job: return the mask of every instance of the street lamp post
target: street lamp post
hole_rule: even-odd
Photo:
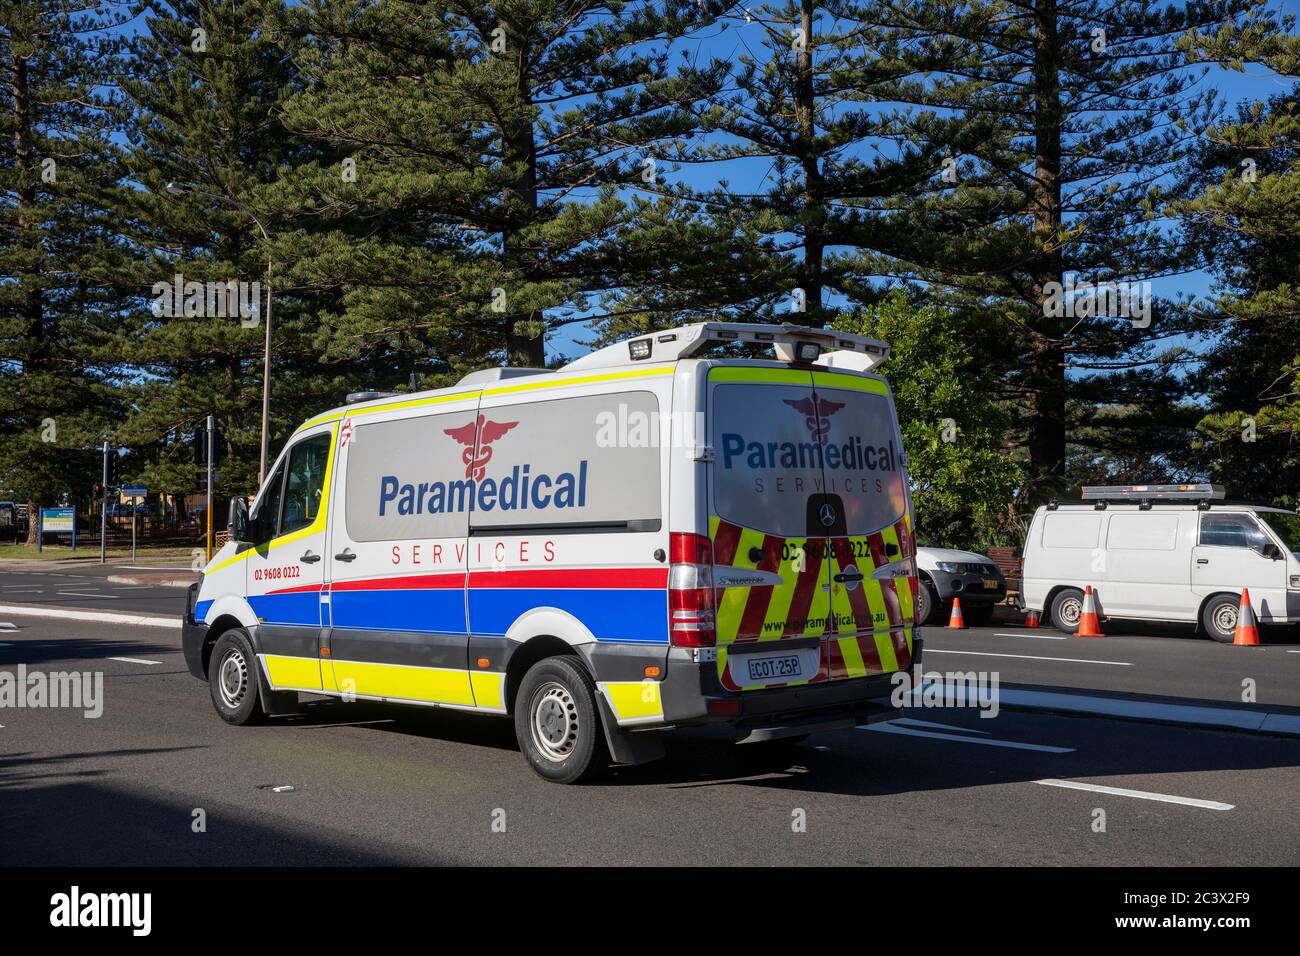
[[[272,277],[273,259],[269,234],[260,219],[245,205],[237,199],[208,191],[192,184],[169,182],[165,185],[168,193],[179,196],[193,192],[230,205],[246,214],[255,224],[261,233],[267,247],[264,357],[259,476],[259,486],[265,480],[268,462],[269,440],[270,365],[272,320]]]

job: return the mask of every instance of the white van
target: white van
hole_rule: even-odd
[[[1083,487],[1082,498],[1091,504],[1049,504],[1036,511],[1024,547],[1022,592],[1024,605],[1049,617],[1055,627],[1069,632],[1077,629],[1085,584],[1093,586],[1100,614],[1107,618],[1194,623],[1217,642],[1232,641],[1241,593],[1246,588],[1260,623],[1284,624],[1300,619],[1300,515],[1275,508],[1225,503],[1221,485],[1194,484]]]
[[[790,740],[817,730],[891,718],[891,674],[918,667],[922,643],[913,636],[914,546],[906,464],[889,386],[872,371],[886,359],[889,346],[872,338],[785,325],[707,323],[642,336],[601,349],[556,371],[499,368],[473,373],[452,388],[371,400],[323,413],[302,425],[283,449],[251,508],[232,501],[229,542],[216,554],[191,592],[183,630],[188,669],[207,682],[220,717],[238,725],[295,709],[300,693],[451,708],[512,717],[528,763],[551,781],[576,782],[604,762],[639,763],[662,753],[662,728],[724,722],[744,741]],[[734,358],[745,350],[775,352],[773,360]]]

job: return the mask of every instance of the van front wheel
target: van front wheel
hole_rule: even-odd
[[[1078,630],[1084,598],[1083,592],[1075,588],[1066,588],[1059,592],[1052,601],[1050,615],[1054,627],[1065,632],[1073,633]]]
[[[557,783],[576,783],[588,778],[603,767],[605,748],[593,681],[581,665],[567,657],[551,657],[538,662],[525,675],[516,698],[514,718],[518,744],[529,764],[540,776]]]
[[[257,662],[249,635],[241,627],[224,632],[217,640],[210,659],[209,674],[210,695],[217,713],[225,722],[236,725],[247,725],[262,722],[265,716],[260,700],[256,668]]]
[[[1238,615],[1240,598],[1235,595],[1223,594],[1211,598],[1206,604],[1201,615],[1202,628],[1214,640],[1221,643],[1231,643],[1234,638]]]

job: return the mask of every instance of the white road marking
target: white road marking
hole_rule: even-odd
[[[992,636],[1009,637],[1030,638],[1035,639],[1058,640],[1069,640],[1066,636],[1049,635],[1041,634],[1011,633],[996,633]]]
[[[906,726],[928,728],[934,728],[944,730],[953,730],[966,733],[981,734],[987,735],[988,731],[976,730],[956,725],[952,725],[913,718],[897,718],[892,723]]]
[[[1033,781],[1037,784],[1055,787],[1080,790],[1116,796],[1121,796],[1197,807],[1216,810],[1231,810],[1235,806],[1231,804],[1165,794],[1105,786],[1058,779],[1044,779]]]
[[[42,607],[38,605],[0,605],[0,613],[23,617],[39,617],[92,622],[168,628],[181,628],[182,619],[152,615]]]
[[[991,738],[969,737],[893,726],[896,721],[874,724],[859,729],[882,733],[911,736],[1004,748],[1059,754],[1074,752],[1074,748],[1067,748],[1002,740]]]
[[[58,591],[57,594],[63,596],[74,596],[90,598],[97,598],[118,599],[116,596],[97,593],[91,594],[92,593],[78,592]]]
[[[109,660],[130,663],[152,665],[157,665],[163,663],[159,661],[121,657],[110,657]]]
[[[961,655],[1024,659],[1063,662],[1120,666],[1134,666],[1129,662],[1120,662],[1065,658],[1045,656],[1020,655],[988,652],[948,650],[935,649],[927,646],[924,650],[924,654],[954,654]]]
[[[119,586],[111,588],[111,590],[128,590],[145,589],[149,589],[148,586]]]

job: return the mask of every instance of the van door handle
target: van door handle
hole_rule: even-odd
[[[313,564],[321,560],[320,556],[314,554],[312,551],[309,550],[301,556],[300,561],[302,563]]]
[[[349,548],[345,548],[342,552],[334,555],[335,560],[346,562],[350,562],[356,559],[357,556]]]
[[[834,581],[841,583],[859,581],[863,580],[863,574],[859,571],[844,571],[834,575]]]
[[[1195,562],[1199,565],[1204,565],[1209,563],[1207,558],[1200,558]]]

